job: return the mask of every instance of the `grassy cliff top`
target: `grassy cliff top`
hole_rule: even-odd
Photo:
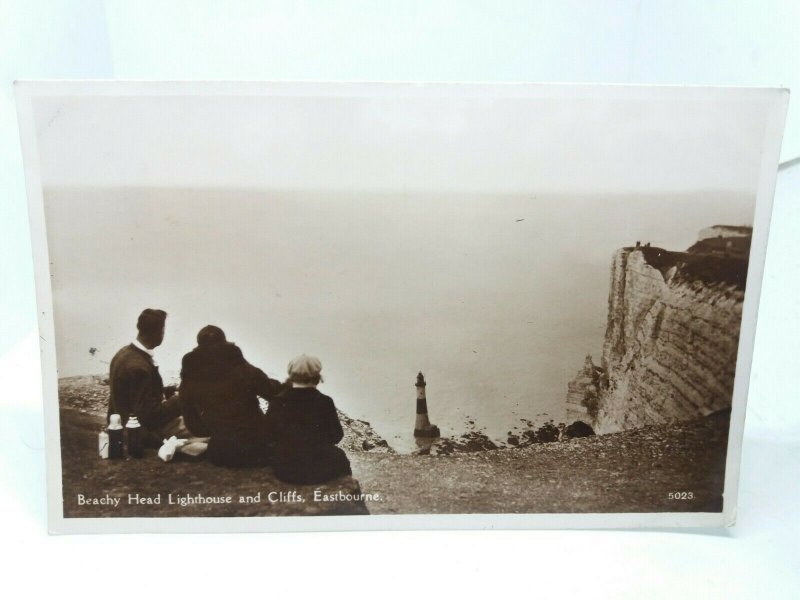
[[[658,270],[665,276],[672,267],[676,267],[675,280],[689,283],[699,281],[707,285],[722,284],[734,286],[741,290],[745,290],[748,268],[748,260],[743,258],[721,256],[671,251],[656,247],[641,247],[637,249],[642,252],[647,263]],[[629,246],[626,250],[637,250]]]

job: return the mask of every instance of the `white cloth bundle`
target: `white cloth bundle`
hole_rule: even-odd
[[[173,436],[168,439],[164,439],[161,447],[159,448],[158,453],[159,458],[165,462],[170,462],[179,448],[185,445],[189,441],[186,439],[180,439],[175,436]]]
[[[201,455],[207,450],[209,438],[179,438],[173,436],[168,439],[164,439],[162,445],[158,451],[158,456],[165,462],[170,462],[178,451],[189,456],[196,457]]]

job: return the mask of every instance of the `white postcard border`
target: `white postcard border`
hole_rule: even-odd
[[[43,388],[49,531],[55,533],[251,532],[304,531],[460,529],[583,529],[709,527],[731,526],[735,521],[745,412],[774,191],[789,94],[785,89],[583,84],[364,83],[252,82],[15,81],[15,88],[31,228]],[[63,518],[62,475],[54,321],[43,196],[32,98],[46,96],[168,96],[189,95],[212,96],[356,96],[433,97],[450,95],[454,92],[474,97],[531,97],[544,98],[579,97],[646,99],[662,98],[729,99],[734,90],[747,100],[768,104],[768,116],[763,138],[759,183],[755,206],[752,244],[740,334],[726,466],[723,511],[719,513],[608,513],[408,515],[253,517],[231,517]]]

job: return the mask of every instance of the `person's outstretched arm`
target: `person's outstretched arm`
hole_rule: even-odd
[[[284,388],[284,384],[277,380],[269,378],[262,370],[252,365],[248,365],[251,378],[255,384],[256,394],[268,401],[278,394]]]

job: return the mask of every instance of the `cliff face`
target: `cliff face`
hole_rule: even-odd
[[[720,264],[721,258],[673,253],[650,247],[620,250],[615,253],[611,273],[608,321],[601,368],[594,367],[590,359],[570,386],[567,404],[569,417],[586,421],[600,434],[674,421],[685,421],[730,407],[744,292],[740,270],[746,271],[746,262]],[[729,275],[718,280],[697,277],[696,273],[714,273],[718,271]]]
[[[597,417],[601,392],[607,387],[603,369],[594,365],[591,356],[587,356],[583,367],[569,384],[566,403],[568,422],[582,421],[588,424],[594,423]]]

